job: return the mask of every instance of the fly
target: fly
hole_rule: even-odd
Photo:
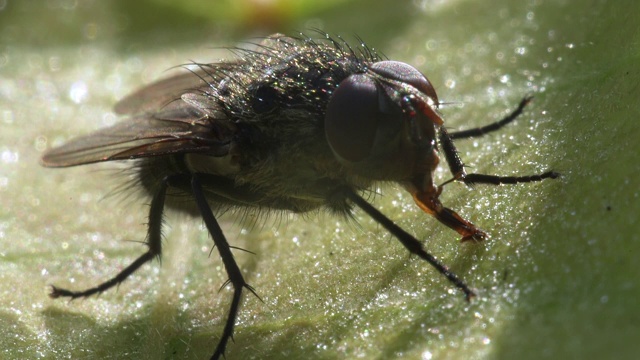
[[[395,183],[410,193],[420,208],[460,234],[462,241],[480,242],[488,237],[485,232],[442,204],[439,198],[445,184],[456,181],[466,184],[512,184],[538,181],[560,176],[552,171],[530,176],[502,176],[467,173],[453,140],[479,136],[498,129],[514,120],[532,98],[526,96],[510,115],[495,123],[480,128],[449,133],[438,110],[440,102],[430,81],[415,68],[405,63],[387,60],[365,46],[355,49],[328,36],[318,39],[288,37],[276,34],[266,38],[252,49],[232,48],[236,59],[209,64],[197,63],[194,70],[146,86],[115,104],[116,112],[129,117],[115,125],[73,140],[44,154],[42,164],[48,167],[65,167],[116,160],[133,160],[139,186],[151,197],[146,239],[147,251],[114,277],[90,289],[75,291],[53,286],[50,297],[80,298],[103,292],[121,283],[144,264],[161,255],[162,219],[166,207],[201,215],[223,262],[233,294],[224,329],[211,358],[220,359],[232,335],[243,292],[257,293],[245,280],[216,217],[226,209],[239,207],[255,211],[274,209],[302,213],[321,208],[348,217],[357,206],[398,239],[409,251],[427,262],[464,293],[467,301],[476,294],[469,286],[427,251],[422,243],[372,206],[361,194],[379,183]],[[434,174],[442,152],[453,177],[441,185],[434,184]]]

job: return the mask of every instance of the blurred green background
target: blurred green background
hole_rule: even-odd
[[[463,158],[477,173],[526,174],[554,169],[563,173],[562,179],[529,185],[467,188],[457,183],[446,187],[442,201],[492,234],[485,244],[458,244],[457,235],[417,209],[409,195],[392,186],[383,187],[374,204],[400,225],[427,242],[428,249],[480,292],[471,304],[428,265],[408,255],[401,245],[358,211],[359,227],[327,214],[235,220],[231,215],[222,219],[230,242],[257,254],[236,253],[239,262],[265,303],[247,295],[227,359],[604,359],[636,359],[640,350],[640,291],[637,256],[640,251],[640,145],[640,6],[636,1],[556,0],[509,1],[433,0],[389,2],[355,1],[183,1],[72,1],[0,1],[0,351],[2,359],[201,359],[209,357],[222,330],[230,294],[229,289],[218,291],[226,277],[200,221],[180,215],[168,215],[163,262],[144,267],[116,290],[89,299],[70,302],[47,298],[49,283],[80,289],[112,276],[146,249],[135,241],[144,240],[148,199],[117,189],[123,183],[122,164],[105,164],[61,170],[40,168],[37,161],[47,146],[119,121],[111,108],[116,101],[143,84],[166,75],[165,70],[191,60],[209,62],[229,55],[219,48],[273,32],[292,33],[316,27],[356,42],[355,33],[390,58],[410,63],[425,73],[435,86],[441,100],[454,104],[443,109],[449,129],[460,129],[491,122],[508,113],[526,93],[536,97],[519,120],[497,134],[457,144]]]

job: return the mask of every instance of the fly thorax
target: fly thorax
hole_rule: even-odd
[[[236,175],[240,170],[240,164],[229,154],[222,156],[214,156],[203,154],[194,153],[190,154],[186,154],[184,158],[185,165],[186,165],[190,172],[195,173],[216,175],[230,177]]]

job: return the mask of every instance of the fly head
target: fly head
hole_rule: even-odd
[[[438,162],[436,151],[436,126],[442,125],[442,120],[437,111],[438,99],[433,87],[427,78],[415,68],[405,63],[394,61],[380,61],[372,64],[366,72],[350,75],[339,84],[328,103],[324,124],[326,139],[339,162],[359,175],[380,180],[408,180],[418,174],[430,175]]]

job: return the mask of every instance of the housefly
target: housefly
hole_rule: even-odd
[[[211,359],[222,357],[232,335],[244,290],[256,294],[244,278],[216,216],[231,207],[257,211],[272,209],[303,213],[320,208],[349,217],[357,206],[392,234],[412,253],[426,261],[469,298],[475,295],[470,287],[427,251],[422,243],[372,206],[362,195],[377,183],[395,183],[409,192],[420,208],[460,234],[462,241],[481,241],[488,237],[485,232],[442,204],[439,198],[445,184],[456,181],[466,184],[515,184],[559,177],[554,171],[528,176],[501,176],[467,173],[453,141],[497,130],[516,118],[531,99],[526,97],[508,117],[484,127],[458,132],[448,132],[438,110],[440,103],[433,86],[423,74],[409,64],[387,60],[366,46],[350,47],[345,41],[327,36],[312,39],[304,36],[288,37],[277,34],[266,38],[252,48],[231,48],[235,59],[213,63],[195,63],[190,71],[149,85],[125,98],[115,106],[116,112],[128,116],[125,120],[89,135],[77,138],[44,154],[42,164],[48,167],[65,167],[116,160],[133,160],[138,185],[151,197],[147,228],[147,251],[114,277],[91,288],[79,292],[52,286],[51,297],[80,298],[103,292],[121,283],[144,264],[160,256],[164,209],[168,207],[201,216],[225,267],[233,293],[224,328]],[[434,172],[438,165],[442,152],[453,177],[442,185],[434,184]]]

